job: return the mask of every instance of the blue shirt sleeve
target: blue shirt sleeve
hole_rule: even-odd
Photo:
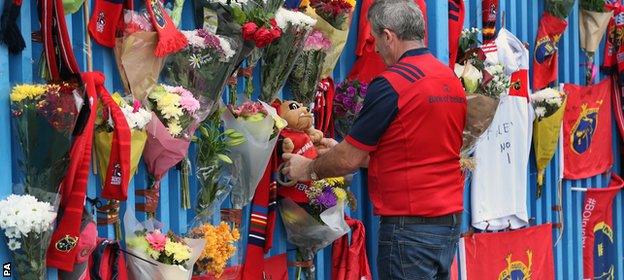
[[[349,134],[345,140],[352,145],[359,149],[367,151],[374,151],[380,139],[386,130],[395,118],[398,112],[398,95],[396,92],[385,78],[380,77],[373,80],[369,86],[362,108],[351,129]]]

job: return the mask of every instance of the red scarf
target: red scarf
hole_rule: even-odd
[[[39,0],[38,3],[40,11],[41,33],[43,40],[46,63],[50,76],[53,81],[70,80],[77,78],[80,72],[78,65],[73,52],[69,35],[67,30],[62,0]]]
[[[482,5],[482,14],[483,32],[482,30],[483,36],[483,44],[487,44],[494,41],[496,37],[496,23],[498,10],[499,2],[498,0],[483,0]]]
[[[150,19],[154,28],[158,32],[159,40],[154,52],[157,57],[162,57],[172,53],[174,53],[184,48],[188,43],[186,38],[177,28],[165,10],[160,0],[145,0],[145,6],[150,15]]]
[[[102,98],[103,104],[107,106],[115,123],[115,134],[111,151],[111,157],[110,162],[120,162],[121,180],[125,183],[119,184],[122,190],[124,184],[127,193],[127,181],[129,175],[130,141],[130,131],[124,116],[120,109],[114,102],[104,87],[104,75],[99,72],[87,72],[82,75],[88,98],[85,103],[83,110],[88,110],[89,114],[86,125],[81,134],[75,136],[70,152],[70,161],[67,173],[61,185],[61,211],[62,215],[54,232],[47,252],[47,265],[66,271],[72,271],[78,250],[75,250],[80,233],[80,228],[87,188],[90,167],[94,126],[97,113],[98,95]],[[111,186],[104,188],[104,193],[108,192],[115,197],[121,190],[110,190]],[[107,176],[108,183],[112,178]],[[110,168],[107,174],[111,175]]]

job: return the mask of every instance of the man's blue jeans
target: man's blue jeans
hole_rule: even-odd
[[[460,225],[451,226],[447,225],[407,224],[401,222],[396,224],[380,224],[377,262],[379,279],[386,280],[408,279],[412,280],[425,279],[450,279],[450,268],[457,246],[460,233]]]

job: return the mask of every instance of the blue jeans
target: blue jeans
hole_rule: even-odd
[[[380,280],[387,280],[408,279],[412,280],[425,279],[450,279],[450,268],[457,246],[460,233],[460,225],[453,226],[420,224],[380,224],[377,262],[378,266],[378,275]]]

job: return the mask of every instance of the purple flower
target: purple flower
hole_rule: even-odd
[[[356,92],[356,89],[354,87],[350,86],[347,88],[346,95],[350,97],[351,97],[355,96]]]
[[[360,96],[365,97],[367,93],[367,89],[368,85],[363,83],[360,88]]]
[[[331,208],[337,204],[337,200],[331,188],[327,188],[316,198],[318,203],[319,204],[327,208]]]
[[[346,97],[343,99],[343,103],[345,107],[351,110],[354,108],[354,103],[352,99],[348,97]]]

